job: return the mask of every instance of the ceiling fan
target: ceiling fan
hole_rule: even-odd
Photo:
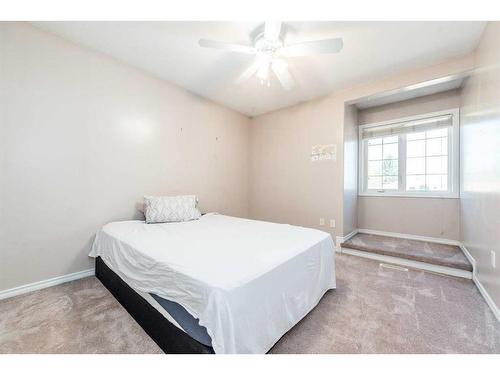
[[[291,90],[295,85],[295,81],[288,69],[288,64],[285,59],[291,57],[309,56],[318,54],[339,53],[343,46],[342,38],[337,38],[311,41],[287,45],[284,44],[282,32],[282,21],[265,22],[264,31],[255,38],[252,46],[222,42],[206,39],[200,39],[198,44],[202,47],[212,48],[252,55],[256,55],[255,62],[248,68],[243,73],[235,82],[239,84],[249,79],[256,74],[263,84],[270,85],[270,71],[273,72],[284,89]]]

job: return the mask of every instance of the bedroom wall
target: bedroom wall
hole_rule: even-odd
[[[344,152],[343,148],[344,136],[344,122],[346,106],[371,95],[446,76],[465,72],[473,68],[473,54],[445,61],[440,64],[397,74],[375,81],[337,91],[326,97],[252,118],[250,129],[250,214],[252,218],[313,227],[327,231],[334,236],[341,236],[344,232]],[[337,144],[336,162],[310,162],[311,146],[330,143]],[[332,228],[319,226],[319,218],[336,220],[336,228]]]
[[[313,227],[325,230],[335,235],[336,231],[342,231],[343,167],[343,155],[342,148],[344,104],[330,97],[309,102],[253,118],[251,122],[250,143],[251,156],[250,169],[250,216],[255,219]],[[311,161],[311,146],[336,144],[336,161]],[[336,230],[319,224],[319,218],[324,218],[327,225],[331,219],[336,219]]]
[[[92,268],[94,263],[87,255],[95,233],[106,222],[140,217],[135,204],[146,194],[198,194],[202,211],[216,211],[232,215],[248,216],[248,155],[249,119],[239,114],[196,96],[101,54],[96,53],[23,23],[0,23],[0,113],[1,117],[0,150],[0,290]]]
[[[358,200],[358,222],[359,228],[447,239],[459,240],[459,224],[460,204],[459,199],[439,198],[384,197],[360,196]],[[360,125],[392,120],[409,116],[456,108],[460,107],[460,90],[452,90],[444,92],[366,109],[358,111],[358,121]]]
[[[500,22],[488,22],[476,54],[476,68],[472,77],[468,79],[462,91],[461,126],[461,239],[476,261],[476,275],[496,304],[500,306],[500,186],[499,178],[500,170]],[[491,250],[496,254],[496,269],[491,264]]]

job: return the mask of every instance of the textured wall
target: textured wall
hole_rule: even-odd
[[[202,211],[214,211],[246,217],[248,208],[248,118],[143,73],[105,56],[83,48],[23,23],[0,23],[1,88],[0,213],[0,290],[90,268],[94,263],[86,256],[95,233],[105,222],[137,218],[136,203],[146,194],[198,194]]]
[[[476,52],[476,67],[474,75],[467,81],[462,93],[461,134],[461,238],[465,245],[477,262],[477,276],[499,307],[500,305],[500,22],[489,22]],[[497,266],[493,268],[490,261],[490,251],[496,252]]]

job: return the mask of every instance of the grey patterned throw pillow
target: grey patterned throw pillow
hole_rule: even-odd
[[[200,218],[201,214],[197,207],[197,198],[193,195],[187,195],[183,196],[144,196],[144,211],[146,223],[154,223],[179,222],[192,220]]]

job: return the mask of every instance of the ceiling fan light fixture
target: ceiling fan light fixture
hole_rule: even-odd
[[[322,54],[338,53],[343,47],[343,42],[342,38],[336,38],[310,41],[287,45],[284,44],[283,26],[281,21],[269,21],[264,24],[264,31],[256,36],[252,46],[222,42],[206,39],[200,39],[199,44],[203,47],[219,49],[234,52],[244,53],[257,56],[255,62],[245,70],[237,80],[236,83],[241,84],[255,75],[260,79],[261,83],[270,86],[270,80],[271,70],[281,85],[286,90],[292,90],[296,84],[294,78],[288,69],[288,64],[283,58],[296,57],[301,57]]]

